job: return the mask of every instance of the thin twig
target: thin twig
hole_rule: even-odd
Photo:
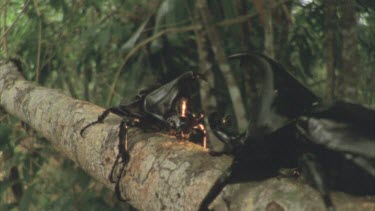
[[[4,3],[4,4],[0,6],[0,11],[4,9],[5,8],[7,4],[5,2],[6,2],[8,1],[4,1]]]
[[[179,27],[177,26],[182,26],[190,22],[192,20],[188,19],[184,19],[186,20],[183,20],[179,22],[172,24],[168,24],[158,25],[159,29],[164,29],[173,27],[174,28]],[[142,33],[144,33],[155,30],[156,27],[147,27],[149,28],[145,28]]]
[[[28,1],[24,4],[24,6],[21,11],[17,16],[15,20],[9,28],[1,35],[0,40],[2,40],[7,34],[8,33],[12,30],[16,23],[24,12],[25,12],[25,10],[30,2],[30,0],[26,0]]]
[[[41,52],[42,34],[42,16],[38,6],[38,0],[33,0],[34,4],[37,15],[39,19],[38,22],[38,41],[37,52],[36,69],[36,82],[39,82],[40,74]]]
[[[271,0],[266,0],[265,3],[265,7],[263,12],[264,16],[264,27],[263,25],[264,33],[264,52],[266,56],[267,54],[270,58],[274,58],[275,51],[274,48],[274,36],[273,23],[272,10],[273,8],[268,5],[272,5],[273,1]]]
[[[286,2],[283,2],[282,4],[282,8],[286,18],[289,24],[292,24],[293,22],[292,16],[291,15],[286,4]]]
[[[4,9],[2,17],[2,33],[5,33],[6,31],[6,24],[7,8],[8,0],[4,0],[4,5],[3,3],[2,8],[4,8]],[[5,58],[8,58],[8,51],[7,44],[7,40],[6,37],[3,41],[3,45],[4,53]]]
[[[317,86],[323,83],[327,82],[327,79],[320,79],[322,80],[315,81],[309,84],[308,83],[308,87],[312,87]]]

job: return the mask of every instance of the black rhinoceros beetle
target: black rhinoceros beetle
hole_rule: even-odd
[[[319,98],[292,76],[279,64],[266,56],[254,53],[245,53],[232,56],[232,58],[240,58],[245,68],[252,68],[253,73],[257,74],[254,83],[261,83],[262,90],[259,91],[256,104],[251,112],[253,120],[247,131],[242,134],[231,134],[226,132],[220,123],[222,115],[217,113],[211,114],[209,118],[210,126],[215,134],[226,146],[222,152],[211,152],[212,155],[229,154],[234,156],[234,161],[231,165],[216,182],[201,204],[200,210],[207,210],[208,206],[228,183],[234,183],[262,179],[278,175],[281,168],[299,168],[310,184],[320,192],[328,210],[333,210],[334,206],[329,195],[329,190],[333,189],[345,191],[355,194],[375,194],[375,137],[374,132],[375,110],[351,103],[340,101],[326,106],[322,104]]]

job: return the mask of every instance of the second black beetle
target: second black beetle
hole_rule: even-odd
[[[242,63],[256,69],[258,75],[256,83],[261,83],[262,90],[256,99],[253,114],[253,123],[244,134],[228,134],[220,123],[221,115],[217,113],[210,115],[210,126],[215,134],[226,146],[222,152],[213,152],[212,155],[229,154],[234,156],[234,162],[216,183],[201,204],[200,210],[207,210],[208,206],[228,183],[236,183],[263,179],[278,175],[281,168],[294,168],[299,167],[309,184],[319,191],[328,210],[333,210],[334,206],[329,195],[331,189],[343,191],[353,194],[375,194],[375,137],[374,133],[375,111],[366,107],[351,103],[339,101],[328,105],[323,105],[315,95],[284,70],[282,66],[266,56],[252,53],[246,53],[234,56],[241,59]]]

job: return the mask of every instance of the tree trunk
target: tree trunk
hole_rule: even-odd
[[[237,123],[239,130],[242,131],[247,128],[248,124],[246,117],[245,105],[237,82],[232,71],[230,66],[222,44],[219,31],[213,21],[213,18],[208,7],[207,0],[199,0],[196,2],[196,6],[201,16],[202,22],[207,33],[207,35],[211,44],[212,50],[221,72],[224,77],[228,90],[231,100]]]
[[[60,92],[37,86],[24,80],[11,63],[0,65],[0,86],[1,106],[9,113],[17,117],[28,124],[48,140],[62,153],[74,161],[97,181],[114,191],[114,184],[110,182],[109,177],[118,153],[118,129],[120,118],[111,115],[103,124],[94,125],[86,130],[84,138],[80,136],[80,130],[89,123],[95,121],[104,109],[87,102],[73,99]],[[123,198],[129,199],[129,203],[141,210],[196,210],[202,200],[214,182],[231,163],[231,158],[227,156],[217,157],[212,157],[200,146],[187,142],[179,142],[173,137],[159,133],[145,133],[138,129],[130,129],[128,133],[130,150],[130,160],[126,168],[126,172],[121,179],[120,188]]]
[[[326,49],[326,61],[327,81],[327,85],[326,98],[329,102],[335,98],[335,58],[334,49],[335,43],[334,45],[335,38],[334,40],[335,25],[335,21],[337,21],[336,14],[336,4],[332,1],[324,1],[324,15],[325,19]]]
[[[274,41],[273,24],[272,9],[273,1],[271,0],[267,0],[263,3],[265,3],[264,18],[265,23],[264,24],[264,53],[270,57],[270,58],[274,58],[275,55],[274,50]]]
[[[79,133],[82,127],[95,120],[104,110],[87,102],[73,99],[60,92],[34,85],[24,80],[13,64],[0,62],[0,104],[9,113],[27,123],[53,144],[56,149],[77,163],[84,170],[99,182],[114,190],[114,185],[108,179],[118,153],[118,127],[120,119],[112,115],[102,124],[93,125],[86,130],[84,139]],[[122,196],[128,199],[130,204],[141,210],[197,210],[201,202],[214,183],[231,163],[232,159],[228,156],[212,157],[200,146],[187,142],[178,141],[173,137],[159,133],[146,133],[138,129],[132,128],[128,133],[130,160],[120,181],[120,191]],[[252,210],[256,209],[267,210],[275,209],[282,210],[323,210],[324,206],[319,194],[309,186],[295,179],[281,178],[272,178],[262,182],[254,182],[228,185],[213,204],[214,210]],[[375,203],[365,198],[355,198],[343,193],[333,194],[333,200],[338,210],[345,209],[370,210],[375,209]]]
[[[207,35],[202,26],[198,29],[194,30],[195,34],[198,55],[199,65],[200,72],[206,76],[208,81],[199,81],[200,88],[200,92],[201,107],[203,111],[211,111],[217,109],[217,104],[215,96],[213,92],[215,85],[214,77],[213,66],[209,58],[209,54],[207,44]],[[204,121],[205,125],[206,125],[207,137],[211,141],[209,143],[211,148],[215,147],[214,150],[218,151],[222,150],[223,146],[222,142],[216,138],[208,122],[208,118],[205,118]],[[197,25],[203,26],[202,20],[197,9],[194,12],[194,17],[192,17],[193,23]]]
[[[355,8],[355,2],[351,0],[345,0],[338,2],[338,4],[341,15],[341,24],[342,45],[341,58],[342,56],[341,68],[338,75],[337,93],[338,97],[342,99],[345,98],[354,101],[359,101],[357,88],[360,74],[359,71],[360,58],[358,49],[357,28],[357,20]]]
[[[239,35],[241,43],[241,51],[246,52],[250,51],[248,50],[253,50],[255,49],[253,43],[252,44],[250,39],[251,29],[251,24],[250,20],[240,24],[240,31]],[[248,9],[246,3],[247,3],[246,0],[236,0],[235,3],[236,9],[239,16],[243,16],[247,14],[248,13]]]

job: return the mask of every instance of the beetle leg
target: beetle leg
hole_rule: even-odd
[[[210,155],[215,156],[219,156],[225,154],[233,154],[234,149],[238,144],[239,141],[241,137],[241,135],[234,134],[230,134],[224,131],[223,128],[229,123],[230,125],[230,120],[228,117],[224,117],[224,118],[216,112],[214,112],[209,115],[208,119],[209,125],[212,131],[219,140],[220,141],[224,144],[224,149],[219,152],[214,151],[210,151]]]
[[[205,197],[202,201],[198,210],[201,211],[206,211],[210,210],[208,208],[209,206],[221,192],[224,188],[229,182],[231,178],[232,174],[233,164],[231,166],[226,169],[223,173],[216,181]]]
[[[109,113],[113,113],[120,116],[126,115],[125,114],[120,108],[116,107],[112,107],[107,109],[99,116],[98,117],[96,121],[92,122],[87,125],[82,129],[81,128],[80,134],[83,138],[83,134],[86,129],[91,126],[100,123],[102,123],[104,120],[109,114]]]
[[[127,133],[129,125],[131,125],[131,124],[127,119],[123,119],[120,124],[119,128],[119,142],[118,149],[119,147],[119,152],[116,159],[111,171],[110,176],[110,178],[109,178],[111,182],[116,183],[115,188],[115,190],[116,194],[121,201],[126,201],[126,199],[122,198],[121,194],[120,185],[120,181],[123,175],[123,174],[125,167],[129,160],[128,145]],[[119,175],[115,178],[114,179],[114,174],[115,170],[118,165],[120,159],[121,157],[121,163]]]
[[[306,175],[308,180],[312,181],[312,186],[318,190],[322,196],[323,199],[326,207],[328,211],[334,211],[334,207],[331,199],[329,193],[328,187],[325,181],[323,173],[322,168],[317,158],[314,154],[310,153],[306,153],[302,155],[301,159],[302,169],[303,171]]]
[[[203,134],[203,145],[204,149],[206,149],[207,141],[207,132],[204,125],[201,123],[193,127],[193,129],[201,131]]]

